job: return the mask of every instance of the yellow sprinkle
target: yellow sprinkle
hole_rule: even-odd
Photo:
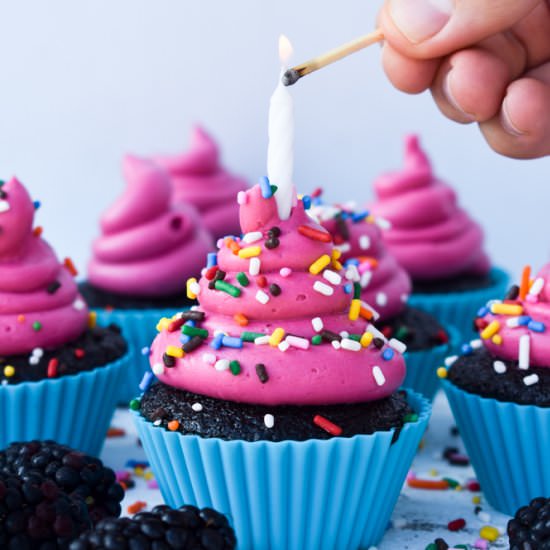
[[[154,476],[153,472],[149,471],[147,471],[144,475],[144,479],[148,481],[154,478]]]
[[[93,311],[91,311],[89,312],[88,323],[88,328],[92,329],[96,327],[97,321],[97,312]]]
[[[245,259],[258,256],[261,254],[261,247],[259,246],[253,246],[249,247],[243,248],[239,250],[238,255],[241,258]]]
[[[500,324],[498,321],[494,320],[480,333],[481,338],[484,339],[489,339],[493,336],[498,332],[500,328]]]
[[[335,271],[339,271],[343,269],[343,265],[337,260],[332,260],[332,266]]]
[[[139,477],[143,477],[145,470],[141,467],[135,467],[134,470],[134,474]]]
[[[439,367],[436,371],[437,376],[442,379],[447,378],[447,369],[444,367]]]
[[[438,476],[438,471],[435,469],[431,469],[429,473],[430,473],[430,475],[434,477]]]
[[[15,373],[15,368],[11,365],[6,365],[4,368],[4,375],[9,378],[10,377],[12,377]]]
[[[274,347],[278,346],[280,342],[281,342],[285,335],[285,330],[280,327],[275,329],[269,338],[269,344]]]
[[[367,347],[369,346],[373,339],[373,335],[369,332],[365,332],[361,337],[360,342],[362,346],[363,347]]]
[[[491,312],[495,314],[510,315],[514,315],[514,316],[523,314],[523,306],[519,304],[514,304],[496,303],[491,305]]]
[[[320,257],[309,266],[309,272],[314,275],[318,274],[326,267],[331,263],[331,257],[326,254]]]
[[[375,221],[375,217],[371,214],[369,214],[365,219],[366,222],[369,223],[374,223]]]
[[[159,321],[156,326],[156,331],[160,332],[166,329],[171,322],[171,319],[167,318],[168,317],[164,317],[159,320]]]
[[[338,249],[334,248],[331,253],[331,256],[332,260],[339,260],[342,254],[342,252]]]
[[[185,354],[182,348],[177,346],[172,345],[168,345],[166,349],[165,353],[171,357],[182,358]]]
[[[480,504],[481,502],[481,497],[478,495],[476,495],[472,497],[472,503],[475,504]]]
[[[497,334],[493,336],[491,340],[496,345],[501,345],[503,340],[501,335],[499,334]]]
[[[192,299],[196,299],[198,295],[194,292],[193,292],[192,288],[197,281],[197,279],[193,277],[187,280],[186,285],[187,298]]]
[[[349,311],[349,319],[353,321],[357,320],[359,317],[361,305],[361,301],[358,299],[352,299]]]
[[[492,542],[497,540],[500,536],[500,534],[497,528],[493,526],[486,525],[481,528],[479,532],[481,538]]]
[[[458,485],[454,488],[456,492],[457,491],[462,491],[463,489],[464,488],[460,485]]]

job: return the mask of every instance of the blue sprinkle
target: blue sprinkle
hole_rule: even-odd
[[[344,292],[347,294],[351,294],[353,287],[352,283],[348,283],[344,285]]]
[[[518,317],[518,322],[519,326],[527,326],[530,322],[532,317],[526,316],[525,315],[523,316]]]
[[[232,348],[239,349],[243,347],[243,343],[242,339],[238,337],[234,337],[223,335],[222,340],[223,347],[224,346]]]
[[[386,348],[383,352],[382,355],[383,359],[387,361],[391,360],[393,358],[394,354],[394,350],[390,348]]]
[[[190,341],[191,337],[185,334],[181,334],[179,340],[182,345],[187,343]]]
[[[33,203],[35,210],[38,210],[40,208],[41,204],[42,203],[38,200],[34,201]]]
[[[263,198],[268,199],[272,197],[273,195],[272,189],[270,183],[269,178],[265,176],[264,176],[260,178],[260,183],[261,193]]]
[[[194,320],[190,319],[184,323],[184,324],[191,327],[196,327],[196,322]]]
[[[478,310],[477,315],[477,317],[483,317],[489,313],[489,309],[487,306],[483,306]]]
[[[324,204],[323,203],[322,198],[320,197],[314,197],[312,203],[317,206]]]
[[[339,215],[341,219],[345,220],[350,218],[351,216],[350,212],[342,211]]]
[[[359,212],[352,214],[352,221],[355,223],[357,223],[361,221],[369,215],[369,211],[368,210],[364,210],[366,211]]]
[[[207,254],[207,266],[205,267],[209,268],[217,265],[217,253],[213,252]]]
[[[139,385],[139,388],[141,392],[146,392],[152,384],[155,378],[154,374],[150,371],[146,371]]]
[[[360,261],[356,258],[350,258],[345,262],[344,266],[347,267],[351,265],[354,265],[358,267],[360,265]]]
[[[542,322],[535,321],[531,320],[528,324],[527,327],[534,332],[544,332],[546,327],[544,323]]]
[[[304,209],[306,210],[310,209],[311,205],[311,197],[307,195],[305,195],[302,197],[302,201]]]
[[[473,350],[472,346],[468,343],[464,343],[461,347],[461,351],[462,355],[468,355],[472,353],[473,351]]]
[[[213,339],[210,344],[210,345],[213,349],[218,350],[220,349],[222,345],[222,341],[224,337],[224,334],[220,333],[213,338]]]
[[[146,356],[148,356],[150,353],[150,348],[147,346],[141,348],[141,355]]]
[[[132,468],[141,467],[145,468],[149,467],[149,462],[144,460],[129,459],[125,464],[126,469],[127,468]]]

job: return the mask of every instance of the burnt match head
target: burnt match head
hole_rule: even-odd
[[[301,77],[300,73],[297,70],[293,69],[288,69],[283,75],[281,80],[284,86],[290,86],[296,83]]]

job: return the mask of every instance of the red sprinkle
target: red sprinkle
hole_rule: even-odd
[[[310,195],[313,198],[319,197],[323,192],[323,189],[320,187],[318,187],[314,189]]]
[[[447,527],[449,531],[458,531],[465,527],[466,523],[466,521],[462,518],[458,518],[454,520],[453,520],[448,523]]]
[[[333,423],[326,418],[320,415],[316,415],[313,420],[315,424],[327,432],[332,435],[337,436],[341,435],[342,431],[341,427]]]
[[[129,514],[135,514],[144,509],[147,505],[147,503],[142,501],[137,501],[132,504],[128,506],[127,510]]]
[[[488,326],[488,322],[485,319],[481,318],[476,318],[474,321],[475,327],[476,327],[479,332]]]
[[[114,427],[110,427],[107,432],[107,437],[111,438],[114,437],[123,437],[126,433],[124,429]]]
[[[53,358],[49,360],[49,361],[47,369],[47,375],[50,379],[57,376],[57,371],[58,365],[59,363],[57,358]]]
[[[256,281],[257,285],[261,288],[265,288],[267,285],[267,280],[265,276],[264,275],[260,275],[256,277]]]
[[[217,271],[218,271],[218,266],[216,265],[207,269],[205,273],[205,278],[208,280],[213,280]]]
[[[408,477],[407,480],[407,485],[412,488],[431,490],[445,490],[449,489],[449,483],[445,480],[440,480],[422,479],[414,477]]]
[[[85,356],[85,350],[81,348],[77,348],[74,350],[74,354],[76,358],[81,359]]]
[[[181,318],[170,322],[168,326],[167,327],[167,331],[170,332],[174,332],[178,330],[182,327],[185,322],[185,320]]]
[[[481,489],[479,482],[476,480],[472,480],[468,482],[465,485],[467,489],[473,492],[479,492]]]
[[[36,226],[33,230],[33,236],[38,238],[39,237],[41,236],[43,232],[43,228],[40,226]]]
[[[381,331],[385,337],[389,339],[391,336],[393,332],[392,328],[390,326],[386,326],[382,328]]]
[[[78,275],[78,271],[75,266],[73,262],[69,257],[65,258],[63,264],[64,266],[69,272],[74,278]]]
[[[311,239],[323,242],[330,243],[332,239],[331,235],[325,231],[321,231],[309,226],[302,225],[298,227],[298,232],[302,235]]]
[[[447,343],[449,339],[447,333],[442,329],[440,329],[437,334],[437,339],[442,343]]]

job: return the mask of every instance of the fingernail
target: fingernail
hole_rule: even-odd
[[[449,20],[454,7],[453,0],[391,0],[390,7],[390,13],[394,23],[406,38],[413,43],[419,43],[437,34],[445,25]]]
[[[501,123],[505,131],[510,134],[514,136],[522,136],[525,132],[521,131],[513,122],[509,114],[507,102],[507,98],[505,98],[502,105],[501,114]]]
[[[460,105],[456,99],[453,93],[452,88],[452,83],[453,73],[452,68],[442,82],[442,91],[445,97],[449,103],[467,119],[471,121],[475,121],[475,116],[470,113],[466,112]]]

